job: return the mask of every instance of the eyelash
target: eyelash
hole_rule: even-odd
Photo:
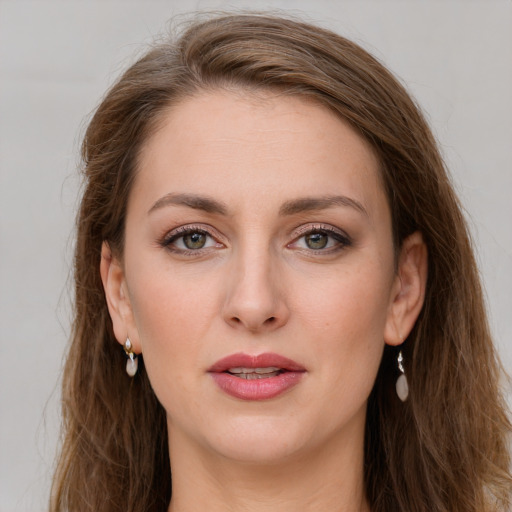
[[[317,224],[313,225],[308,225],[299,229],[298,236],[286,247],[291,247],[309,235],[319,234],[324,235],[335,241],[334,245],[330,247],[317,249],[309,248],[297,248],[300,250],[306,251],[309,253],[325,255],[334,253],[342,250],[352,245],[352,241],[348,235],[342,231],[333,227],[333,226],[322,224]]]
[[[188,226],[183,226],[176,229],[167,234],[159,244],[170,251],[178,254],[188,256],[186,255],[194,256],[202,254],[204,251],[209,249],[215,245],[219,246],[223,245],[215,240],[220,237],[213,234],[203,226],[186,225]],[[203,235],[214,241],[214,244],[207,247],[203,247],[196,249],[179,248],[174,245],[178,240],[183,239],[188,235],[193,235],[198,234]]]
[[[287,244],[287,248],[295,249],[306,252],[321,255],[332,254],[352,245],[352,241],[346,233],[329,225],[319,224],[302,226],[296,232],[297,235],[291,243]],[[188,225],[182,226],[170,232],[161,240],[160,245],[172,252],[186,256],[198,256],[215,246],[220,247],[224,244],[217,241],[220,237],[203,226]],[[292,247],[309,235],[317,235],[315,234],[324,235],[335,241],[334,245],[330,247],[316,249],[305,247]],[[195,234],[204,235],[215,243],[206,247],[201,247],[196,249],[178,248],[174,244],[188,235],[193,235]],[[327,244],[331,243],[328,240]]]

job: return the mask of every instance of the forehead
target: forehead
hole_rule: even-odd
[[[339,192],[354,194],[364,201],[382,192],[378,160],[369,144],[346,122],[326,108],[313,101],[301,97],[270,93],[239,91],[235,92],[219,91],[201,93],[181,101],[167,110],[161,120],[158,128],[142,149],[137,177],[133,186],[149,196],[174,192],[190,192],[191,186],[196,193],[223,194],[226,199],[255,198],[269,202],[279,191],[280,199],[290,199],[302,195],[325,195],[333,193],[332,187],[340,188]]]

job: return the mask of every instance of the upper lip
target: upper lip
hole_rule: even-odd
[[[217,373],[225,372],[231,368],[266,368],[275,367],[282,370],[300,372],[306,371],[304,367],[292,360],[278,354],[270,353],[264,353],[257,355],[253,355],[242,353],[236,353],[221,359],[212,365],[207,371]]]

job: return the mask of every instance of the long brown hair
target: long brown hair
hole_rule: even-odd
[[[294,20],[264,15],[247,14],[218,16],[191,24],[178,39],[161,42],[130,67],[106,95],[87,128],[82,148],[84,191],[78,218],[75,260],[75,319],[63,383],[63,445],[52,491],[51,512],[165,511],[171,496],[171,469],[169,463],[165,413],[152,391],[141,357],[138,375],[132,380],[125,374],[123,352],[114,337],[99,272],[101,244],[105,239],[121,258],[127,200],[141,147],[154,132],[167,107],[198,92],[214,88],[277,89],[284,93],[313,99],[349,122],[372,146],[378,156],[392,214],[395,248],[416,229],[422,232],[429,251],[428,281],[424,307],[412,332],[402,347],[410,388],[409,401],[401,404],[392,390],[398,374],[395,348],[386,348],[374,388],[369,399],[365,443],[365,481],[367,497],[373,512],[488,512],[510,507],[511,479],[507,441],[510,425],[499,387],[501,368],[490,337],[479,278],[464,218],[433,137],[418,107],[386,68],[357,45],[329,31]]]

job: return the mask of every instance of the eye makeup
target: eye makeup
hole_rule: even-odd
[[[352,240],[344,231],[329,224],[316,223],[302,226],[296,231],[296,237],[291,243],[287,245],[287,248],[311,252],[318,254],[332,254],[352,245]]]
[[[302,226],[292,232],[293,240],[284,246],[288,249],[319,256],[326,255],[332,255],[352,245],[352,240],[346,232],[329,224],[319,223],[311,223]],[[176,228],[165,234],[159,242],[161,247],[177,255],[194,257],[201,256],[210,251],[226,247],[220,240],[222,236],[209,225],[201,224],[188,224]]]
[[[196,225],[192,224],[179,227],[167,233],[159,243],[160,246],[176,254],[187,256],[198,256],[209,250],[213,250],[224,247],[224,244],[218,241],[219,236],[214,233],[211,227],[200,224]]]

